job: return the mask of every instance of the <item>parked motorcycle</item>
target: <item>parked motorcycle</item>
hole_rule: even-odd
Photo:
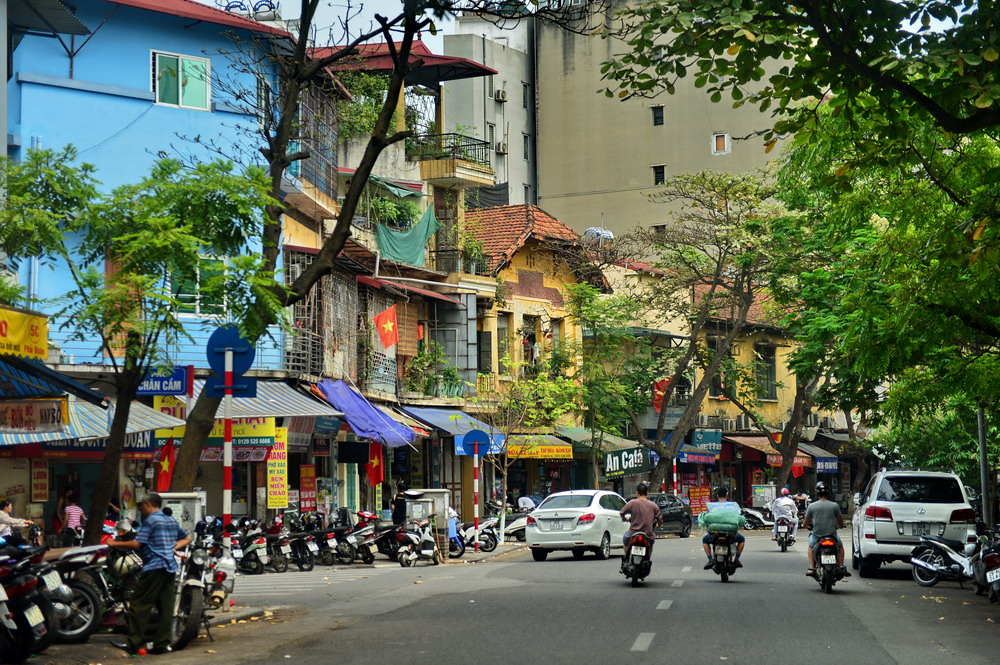
[[[831,537],[819,538],[813,550],[814,554],[815,568],[814,576],[823,591],[827,593],[832,593],[834,584],[845,576],[845,570],[837,564],[838,545],[836,539]]]
[[[942,580],[964,581],[974,579],[974,565],[980,556],[981,546],[979,542],[969,545],[963,542],[924,534],[920,539],[920,543],[912,550],[910,560],[913,578],[921,586],[930,587]]]
[[[722,582],[728,582],[730,576],[736,571],[735,558],[737,547],[733,533],[717,531],[710,531],[711,536],[710,547],[713,554],[713,572],[720,576]]]
[[[788,547],[795,543],[795,539],[792,535],[794,524],[790,518],[782,517],[776,521],[776,541],[782,552],[786,552]]]
[[[754,508],[741,507],[741,512],[745,519],[745,529],[750,530],[770,528],[774,527],[774,522],[763,512]]]
[[[260,530],[256,521],[247,518],[243,518],[230,525],[228,532],[231,546],[230,551],[237,564],[239,570],[255,574],[263,574],[265,567],[270,561],[267,550],[267,540]]]
[[[525,542],[525,528],[526,530],[528,512],[524,513],[516,513],[510,516],[512,521],[507,522],[504,531],[504,537],[505,541],[515,540],[521,542]]]
[[[651,553],[654,540],[644,533],[635,533],[631,537],[626,548],[626,553],[623,557],[620,572],[630,579],[632,587],[637,587],[641,581],[649,575],[651,570]]]
[[[107,549],[102,546],[94,546],[61,551],[50,551],[45,553],[43,558],[60,576],[69,594],[69,599],[54,602],[59,620],[54,630],[56,641],[63,643],[76,643],[85,642],[100,628],[104,610],[101,594],[91,581],[95,575],[99,575],[99,565],[96,561]]]
[[[431,514],[426,518],[412,522],[413,530],[409,529],[399,532],[398,537],[401,543],[398,558],[401,567],[408,567],[414,565],[417,561],[428,560],[434,565],[440,564],[441,558],[433,533],[433,520],[435,515]]]
[[[175,650],[182,650],[196,637],[202,624],[206,621],[204,615],[204,602],[206,591],[205,573],[209,566],[209,552],[201,542],[197,541],[174,554],[178,561],[178,569],[175,575],[176,589],[174,604],[174,613],[171,637],[171,647]]]
[[[1000,530],[992,528],[986,528],[984,524],[980,523],[982,527],[979,539],[982,548],[978,559],[973,563],[976,591],[977,595],[987,594],[988,601],[995,604],[1000,598]]]
[[[17,548],[7,546],[4,540],[0,537],[0,560],[3,564],[0,568],[0,648],[0,661],[12,663],[24,662],[32,653],[37,653],[37,645],[45,636],[48,631],[44,614],[37,604],[40,596],[36,589],[39,581],[38,577],[31,571],[31,562],[27,557],[19,556]]]
[[[205,604],[211,609],[218,609],[224,606],[226,600],[233,592],[237,567],[235,559],[222,545],[222,535],[221,520],[207,515],[206,518],[196,526],[196,532],[199,536],[195,543],[205,549],[208,555],[208,564],[204,570],[203,578],[205,582]]]
[[[487,517],[479,523],[478,538],[478,546],[480,551],[487,552],[492,552],[497,548],[499,541],[496,531],[496,527],[499,521],[497,517]],[[474,548],[477,538],[473,520],[458,523],[458,532],[465,549]]]

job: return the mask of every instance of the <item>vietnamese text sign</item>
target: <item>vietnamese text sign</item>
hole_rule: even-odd
[[[0,401],[0,432],[11,433],[30,433],[34,432],[45,433],[61,432],[68,421],[67,399],[59,398],[53,399],[37,399],[10,401]]]
[[[48,330],[48,321],[46,317],[37,315],[0,306],[0,354],[6,354],[43,360],[47,360],[48,350],[47,344]]]
[[[707,509],[707,504],[710,497],[710,487],[706,486],[698,486],[696,487],[690,487],[688,491],[689,503],[693,515],[696,517]]]
[[[276,428],[274,444],[267,457],[267,507],[271,509],[286,508],[288,504],[287,463],[287,428]]]
[[[507,452],[508,456],[519,459],[562,460],[571,460],[573,457],[573,450],[571,445],[537,444],[516,444],[510,443],[507,447]]]
[[[316,510],[317,489],[316,482],[316,469],[315,464],[304,464],[300,466],[300,511],[305,511]]]
[[[48,501],[49,489],[49,472],[48,461],[44,459],[33,459],[31,462],[31,503],[40,503]]]
[[[806,455],[796,455],[793,460],[793,467],[812,467],[812,458]],[[782,466],[782,455],[769,453],[767,456],[767,465],[774,467],[778,467]]]
[[[149,373],[139,386],[136,395],[184,395],[187,391],[187,367],[174,367],[170,373],[162,375],[156,372]]]
[[[307,452],[312,439],[316,417],[292,417],[288,419],[288,452]]]
[[[837,458],[822,458],[816,457],[816,473],[838,473],[839,469],[838,460]]]
[[[649,455],[649,450],[642,447],[611,451],[605,454],[605,477],[614,478],[636,475],[651,471],[653,467]]]
[[[242,418],[232,420],[232,434],[234,447],[245,446],[270,446],[274,444],[275,418]],[[155,409],[181,419],[186,419],[186,409],[183,401],[173,396],[154,396],[153,405]],[[216,419],[205,445],[222,447],[224,434],[224,419]],[[156,438],[158,442],[174,437],[176,446],[184,436],[185,425],[174,428],[156,430]]]

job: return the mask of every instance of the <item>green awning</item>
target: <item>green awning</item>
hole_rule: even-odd
[[[589,428],[562,426],[555,426],[555,435],[568,439],[573,442],[574,453],[589,453],[592,448],[592,433]],[[603,447],[604,451],[617,450],[639,447],[639,442],[603,432]]]
[[[426,195],[410,188],[396,183],[390,180],[373,175],[369,175],[369,184],[375,185],[387,190],[396,196],[402,198],[413,196],[422,197]]]

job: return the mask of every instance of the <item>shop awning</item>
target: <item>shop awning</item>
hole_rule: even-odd
[[[74,400],[69,403],[69,422],[61,432],[41,433],[0,433],[0,446],[6,446],[59,440],[104,438],[109,435],[113,411],[85,402]],[[183,421],[137,402],[132,402],[130,409],[127,430],[129,434],[185,425]]]
[[[575,452],[592,452],[592,433],[589,428],[566,426],[555,426],[556,435],[572,441]],[[638,447],[638,442],[605,432],[603,432],[603,450],[621,450]]]
[[[815,461],[815,469],[817,473],[837,473],[839,469],[839,462],[838,458],[835,454],[811,444],[804,443],[800,443],[798,447],[800,452],[804,452],[812,456]]]
[[[333,381],[326,379],[317,384],[317,388],[332,405],[343,412],[343,416],[356,435],[376,441],[388,447],[393,448],[411,445],[415,439],[414,430],[398,423],[386,413],[377,408],[362,395],[351,388],[343,380]]]
[[[335,417],[345,415],[330,406],[303,394],[283,382],[267,381],[259,380],[257,384],[257,397],[253,398],[237,397],[233,399],[232,418],[250,418],[312,416],[328,416]],[[197,399],[204,385],[204,380],[196,379],[193,396]],[[224,404],[220,404],[215,418],[224,418]]]
[[[477,429],[483,431],[490,437],[492,442],[489,448],[488,454],[504,454],[504,437],[487,424],[462,411],[455,409],[417,407],[405,405],[401,408],[405,413],[423,422],[432,427],[445,432],[453,436],[455,441],[455,454],[464,456],[464,437],[470,430]]]
[[[64,5],[57,0],[9,0],[7,11],[9,28],[15,31],[29,32],[60,33],[66,34],[83,35],[89,34],[90,30]]]
[[[678,452],[677,461],[684,463],[707,464],[713,464],[717,461],[718,455],[711,451],[692,445],[683,445]]]
[[[391,407],[376,403],[372,405],[384,413],[390,418],[401,425],[409,428],[415,432],[418,436],[428,437],[431,433],[424,424],[408,416],[397,411]]]
[[[732,442],[732,443],[752,448],[761,452],[769,454],[780,454],[772,445],[770,439],[766,436],[736,436],[724,435],[722,440]]]
[[[65,393],[69,393],[96,406],[104,407],[104,396],[70,378],[53,370],[40,361],[34,359],[0,354],[0,399],[18,399],[61,396]]]
[[[527,434],[511,436],[507,446],[507,456],[522,459],[553,460],[573,460],[573,446],[559,438],[548,434],[533,435]]]
[[[461,307],[466,307],[461,301],[446,295],[426,289],[394,281],[381,278],[376,278],[358,274],[357,279],[360,283],[377,288],[382,289],[389,287],[403,291],[408,292],[435,299],[446,301],[457,305]]]

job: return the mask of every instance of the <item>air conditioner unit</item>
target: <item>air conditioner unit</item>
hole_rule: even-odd
[[[736,419],[730,418],[723,420],[723,430],[728,432],[732,431],[736,431],[737,427],[736,426]]]
[[[778,422],[778,428],[782,433],[786,427],[788,423],[788,421],[783,420]]]
[[[507,94],[506,90],[502,89],[497,89],[494,94],[495,101],[500,102],[507,102]]]
[[[743,431],[752,429],[753,426],[750,417],[744,414],[742,414],[736,417],[736,430]]]
[[[505,141],[498,141],[495,146],[495,152],[498,154],[504,155],[508,153],[508,143]]]
[[[806,418],[805,426],[810,427],[818,427],[820,422],[820,418],[818,414],[814,413],[809,413]]]
[[[703,428],[710,427],[711,423],[709,415],[705,414],[698,414],[698,427]]]

